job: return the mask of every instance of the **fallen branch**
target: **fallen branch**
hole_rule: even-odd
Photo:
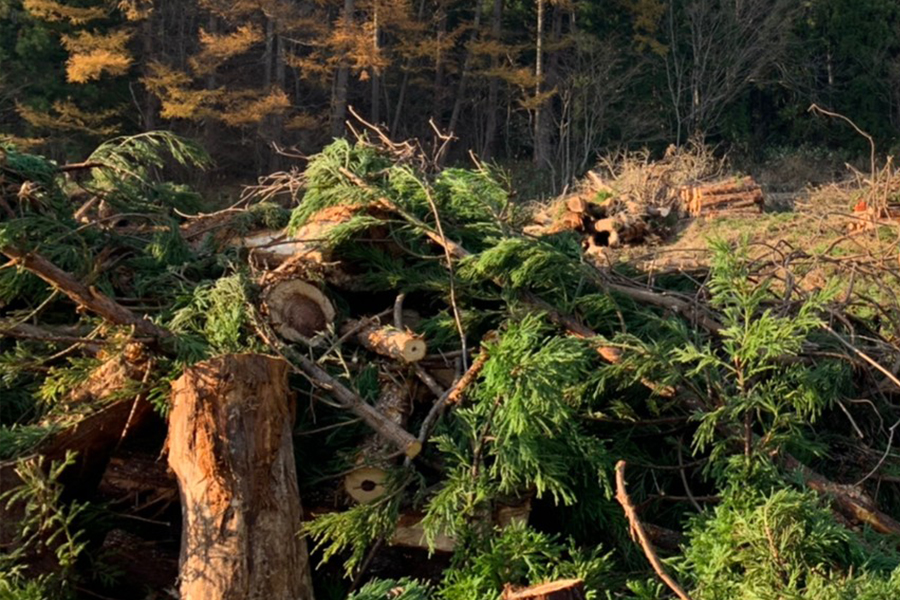
[[[900,523],[877,508],[874,501],[857,486],[835,483],[802,464],[796,458],[786,453],[783,457],[783,465],[787,470],[799,472],[806,486],[824,496],[831,498],[838,509],[847,517],[856,522],[868,525],[873,529],[881,533],[900,536]]]
[[[378,434],[393,444],[409,458],[413,458],[421,452],[422,444],[413,436],[386,417],[356,394],[347,388],[313,361],[288,346],[280,343],[275,336],[267,332],[265,325],[257,318],[256,329],[265,342],[287,359],[293,370],[303,374],[315,386],[326,390],[337,400],[341,407],[351,412],[361,419]]]
[[[137,335],[162,340],[172,337],[170,332],[137,315],[94,288],[86,286],[39,254],[23,252],[11,246],[0,248],[1,252],[29,271],[56,288],[78,304],[97,314],[112,324],[132,327]]]
[[[359,344],[371,351],[384,356],[407,363],[413,363],[423,359],[427,352],[427,345],[421,337],[407,330],[401,330],[391,326],[382,326],[376,322],[362,325],[357,321],[350,320],[345,324],[344,332],[356,330],[355,337]]]
[[[467,258],[472,254],[459,244],[435,232],[425,223],[413,216],[408,214],[387,198],[381,196],[374,202],[384,208],[398,214],[414,226],[422,231],[424,235],[437,244],[450,256],[457,259]],[[523,300],[537,309],[547,313],[551,321],[563,327],[570,333],[578,337],[587,338],[600,337],[597,333],[582,324],[575,318],[561,313],[532,293],[526,292],[521,295]],[[621,358],[621,351],[616,348],[600,346],[597,350],[601,357],[611,363],[617,363]],[[342,167],[339,171],[358,187],[373,193],[376,191],[359,177],[347,169]]]
[[[626,461],[618,461],[616,468],[616,498],[622,507],[629,524],[632,537],[637,539],[653,569],[662,581],[682,600],[692,600],[691,596],[667,573],[654,548],[638,516],[635,508],[626,490],[625,471],[627,465]]]
[[[501,600],[584,600],[585,596],[584,580],[579,579],[565,579],[544,583],[518,590],[508,584],[502,595]]]

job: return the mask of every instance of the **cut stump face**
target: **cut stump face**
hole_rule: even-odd
[[[310,343],[320,334],[326,331],[335,318],[335,309],[326,296],[316,287],[303,281],[295,280],[285,280],[274,284],[264,293],[264,302],[272,325],[281,337],[290,341]]]

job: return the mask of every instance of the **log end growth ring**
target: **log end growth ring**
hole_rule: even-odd
[[[318,335],[324,332],[334,320],[336,313],[331,301],[316,287],[303,281],[295,280],[285,280],[277,283],[270,287],[265,294],[264,300],[272,326],[285,339],[296,342],[310,342]]]

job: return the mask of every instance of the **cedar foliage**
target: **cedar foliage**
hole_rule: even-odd
[[[426,338],[432,352],[466,347],[487,359],[459,405],[446,408],[417,460],[388,463],[387,493],[376,501],[318,515],[300,533],[314,540],[320,587],[348,587],[333,576],[368,577],[352,598],[499,598],[506,584],[527,586],[556,578],[582,577],[590,597],[664,598],[612,497],[612,468],[619,459],[631,462],[629,489],[645,520],[684,535],[667,560],[694,598],[894,598],[898,592],[900,558],[888,537],[840,518],[825,499],[803,488],[802,478],[784,468],[780,456],[791,455],[870,494],[877,489],[871,474],[898,466],[887,441],[870,449],[882,462],[842,457],[837,402],[865,391],[864,380],[822,328],[834,306],[831,289],[789,294],[754,269],[745,250],[716,241],[707,282],[675,275],[662,282],[671,298],[694,297],[722,329],[713,333],[628,294],[626,273],[590,264],[571,233],[533,239],[520,233],[526,217],[490,168],[429,170],[368,142],[337,140],[282,189],[258,191],[224,230],[243,233],[269,226],[296,233],[318,210],[342,204],[363,208],[321,240],[338,263],[352,266],[357,297],[312,271],[345,318],[389,308],[400,291],[424,318],[411,326]],[[146,397],[164,414],[168,384],[190,364],[227,352],[280,353],[300,371],[307,357],[368,402],[375,402],[385,381],[414,379],[413,366],[391,365],[329,331],[323,346],[312,348],[273,341],[259,308],[259,266],[226,239],[192,237],[184,212],[198,197],[161,177],[170,161],[202,168],[208,160],[196,146],[167,133],[107,141],[90,158],[98,163],[77,186],[89,193],[79,199],[54,162],[5,146],[2,175],[24,194],[3,195],[14,213],[0,222],[0,244],[38,252],[122,303],[138,296],[173,338],[143,348],[151,357],[146,376],[115,391],[119,398]],[[71,302],[23,269],[0,269],[4,337],[0,341],[0,436],[3,458],[23,458],[47,437],[115,399],[115,395],[73,408],[64,401],[106,359],[128,355],[132,333],[72,309]],[[297,460],[302,498],[332,494],[371,432],[309,379],[298,374],[290,383],[298,395]],[[85,498],[67,499],[54,482],[65,467],[51,467],[49,483],[35,471],[12,495],[20,499],[44,485],[48,508],[68,545],[52,583],[29,575],[29,556],[5,553],[0,592],[17,599],[36,593],[72,594],[94,561],[99,532],[81,519]],[[387,546],[402,514],[420,513],[427,543],[446,536],[456,544],[449,568],[426,582],[413,571],[406,578],[381,580],[367,570],[371,553]],[[498,527],[492,516],[505,506],[530,504],[531,518]],[[572,336],[535,297],[594,331],[591,337]],[[94,199],[113,208],[108,216],[76,222],[77,203]],[[40,325],[69,335],[37,339],[10,335],[20,324]],[[438,229],[469,252],[450,261],[434,239]],[[434,398],[413,407],[405,428],[418,432]],[[887,481],[878,508],[898,515],[900,499]],[[619,363],[604,364],[596,350],[598,344],[623,351]],[[895,408],[873,396],[878,411],[894,416]],[[27,540],[34,514],[20,524]],[[99,355],[86,350],[90,342],[103,345]],[[868,327],[863,317],[852,316],[858,328]],[[878,425],[858,417],[868,432]]]

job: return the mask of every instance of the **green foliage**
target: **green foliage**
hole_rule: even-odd
[[[360,205],[374,200],[367,191],[348,182],[341,169],[347,169],[365,180],[371,175],[380,176],[382,171],[390,167],[392,163],[370,146],[362,144],[353,145],[345,139],[337,139],[310,160],[305,171],[306,185],[303,197],[291,216],[288,231],[293,232],[306,223],[310,216],[326,207],[338,205]]]
[[[572,294],[583,280],[583,276],[579,263],[580,249],[574,236],[563,236],[550,241],[519,238],[507,238],[501,240],[493,246],[468,260],[464,263],[461,275],[467,277],[476,277],[488,280],[500,279],[513,290],[528,289],[551,293],[553,297],[565,301],[568,294]]]
[[[394,530],[399,512],[399,495],[389,494],[377,502],[370,504],[360,504],[345,511],[325,514],[318,517],[305,526],[304,532],[317,541],[313,551],[322,551],[321,565],[327,562],[334,556],[344,554],[344,573],[349,578],[361,564],[370,546],[380,539],[386,537]]]
[[[46,187],[52,186],[54,178],[58,171],[56,164],[42,156],[21,152],[16,149],[12,144],[0,142],[0,152],[6,158],[0,165],[0,173],[11,180],[20,183],[27,181],[31,181]]]
[[[735,598],[772,598],[835,599],[866,598],[887,600],[900,594],[900,554],[889,545],[852,531],[839,524],[825,502],[812,491],[801,492],[790,488],[759,487],[747,481],[745,472],[733,471],[719,506],[694,518],[688,532],[689,541],[679,568],[694,581],[691,595],[699,600],[723,600]]]
[[[44,457],[18,461],[15,471],[22,483],[0,496],[7,509],[14,504],[21,504],[25,514],[18,523],[18,545],[10,552],[0,556],[0,574],[0,591],[5,587],[12,594],[33,594],[37,588],[26,584],[16,566],[30,550],[41,548],[55,556],[58,568],[46,583],[51,583],[62,592],[69,592],[77,576],[75,569],[77,561],[87,548],[86,536],[79,526],[79,522],[84,516],[88,508],[87,504],[74,501],[67,503],[63,501],[63,486],[59,480],[64,470],[75,463],[75,452],[68,451],[63,461],[53,461],[46,467]]]
[[[467,600],[473,598],[491,600],[499,598],[506,584],[521,585],[525,586],[565,578],[579,578],[584,580],[588,599],[597,598],[599,592],[605,588],[612,565],[609,554],[603,554],[600,547],[585,551],[561,542],[555,537],[540,533],[521,523],[514,523],[501,531],[496,531],[487,538],[476,540],[458,549],[454,556],[454,564],[446,573],[436,596],[445,600]]]
[[[428,600],[431,591],[429,586],[414,579],[403,578],[399,580],[385,579],[376,579],[365,584],[356,592],[350,595],[346,600]]]
[[[199,360],[208,355],[247,351],[252,351],[259,344],[250,333],[251,315],[248,309],[252,292],[249,288],[249,281],[245,273],[239,272],[215,281],[198,285],[189,297],[184,299],[184,306],[176,310],[168,327],[183,338],[180,347],[190,361]]]
[[[25,454],[31,451],[44,439],[54,431],[54,427],[27,424],[25,425],[14,425],[9,427],[0,425],[0,460],[8,460]]]
[[[769,452],[789,442],[802,443],[803,428],[813,422],[834,400],[847,373],[844,368],[827,361],[811,366],[789,360],[798,354],[811,333],[823,325],[818,313],[832,294],[827,290],[810,295],[791,316],[781,316],[770,304],[776,300],[768,281],[757,282],[751,279],[745,247],[736,249],[723,242],[714,242],[712,267],[709,285],[712,306],[718,309],[723,318],[720,345],[688,343],[673,350],[673,361],[688,368],[685,374],[713,391],[716,404],[700,417],[701,424],[695,436],[695,445],[700,451],[712,444],[714,457],[727,455],[734,440],[721,435],[717,428],[723,425],[742,434],[745,454]],[[759,434],[758,440],[753,440],[754,433]]]
[[[67,596],[59,596],[51,581],[45,576],[34,578],[25,578],[9,572],[4,572],[0,569],[0,600],[46,600],[49,598],[59,598]]]
[[[587,344],[574,338],[553,336],[541,317],[527,316],[520,321],[510,323],[499,341],[487,346],[488,357],[478,384],[471,394],[473,405],[455,411],[456,421],[435,442],[443,456],[447,473],[443,486],[426,507],[425,528],[430,540],[440,532],[458,536],[493,501],[501,495],[514,495],[533,490],[539,498],[548,494],[556,503],[575,504],[586,488],[601,495],[606,484],[605,471],[610,465],[603,443],[586,432],[579,418],[586,398],[582,387],[591,370],[592,352]]]
[[[85,185],[89,190],[103,197],[106,202],[123,213],[148,212],[158,212],[173,208],[183,211],[193,212],[199,209],[199,196],[186,187],[159,180],[154,173],[164,168],[169,160],[186,167],[205,168],[212,164],[209,155],[196,143],[166,131],[153,131],[135,135],[114,138],[98,146],[86,161],[104,165],[91,170],[92,179]]]
[[[100,360],[93,358],[69,357],[65,366],[56,366],[50,367],[44,380],[36,395],[39,400],[49,406],[53,405],[62,399],[65,395],[73,390],[80,384],[87,380],[93,370],[101,364]]]
[[[566,543],[553,536],[538,532],[518,521],[501,530],[492,530],[482,537],[470,539],[456,550],[451,568],[445,571],[441,582],[433,589],[415,580],[403,579],[399,581],[377,579],[369,582],[356,593],[351,595],[347,600],[379,600],[391,598],[401,598],[409,600],[425,600],[430,597],[445,600],[494,600],[499,599],[507,584],[526,586],[566,578],[579,578],[585,580],[586,598],[592,600],[599,597],[600,592],[607,589],[612,567],[611,554],[604,554],[599,547],[587,551],[576,548],[571,542]]]

